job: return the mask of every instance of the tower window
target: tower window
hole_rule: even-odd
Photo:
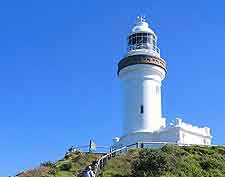
[[[144,112],[144,108],[142,104],[140,108],[140,113],[143,114]]]
[[[159,86],[156,86],[156,93],[158,96],[159,92],[159,88],[160,90]]]

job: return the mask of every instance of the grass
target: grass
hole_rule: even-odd
[[[130,149],[127,153],[113,158],[109,160],[101,172],[101,177],[225,177],[225,147],[206,147],[196,146],[182,147],[167,145],[160,149]],[[34,169],[29,170],[17,176],[18,177],[72,177],[82,171],[83,169],[101,156],[100,154],[88,153],[74,152],[60,160],[56,162],[46,162],[42,164],[38,167]]]
[[[135,149],[131,150],[126,154],[115,158],[109,161],[102,171],[101,176],[104,177],[225,177],[225,147],[201,147],[199,146],[181,147],[169,145],[165,145],[162,149]]]
[[[26,171],[23,173],[16,176],[18,177],[72,177],[77,174],[81,172],[85,167],[92,164],[92,162],[96,160],[101,157],[101,154],[87,153],[77,152],[73,152],[66,156],[62,159],[56,162],[46,162],[42,163],[39,167]]]

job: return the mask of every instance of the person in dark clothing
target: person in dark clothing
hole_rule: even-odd
[[[95,175],[93,171],[91,170],[91,166],[88,166],[85,172],[84,173],[84,177],[95,177]]]

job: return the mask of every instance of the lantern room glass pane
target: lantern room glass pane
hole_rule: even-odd
[[[153,34],[145,32],[141,33],[140,31],[139,33],[135,33],[129,36],[128,39],[128,50],[145,49],[151,49],[151,48],[155,49],[156,47],[156,38]]]
[[[148,43],[148,39],[147,36],[143,36],[143,43]]]
[[[132,39],[132,44],[135,45],[136,43],[136,36],[133,36]]]
[[[128,39],[128,44],[131,45],[132,43],[132,37],[130,35]]]
[[[142,42],[142,36],[137,36],[137,44],[141,44]]]

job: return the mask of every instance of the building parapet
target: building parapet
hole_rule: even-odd
[[[203,136],[211,136],[210,132],[210,128],[206,127],[200,127],[194,126],[190,124],[183,122],[182,119],[178,118],[176,118],[175,121],[174,125],[173,123],[172,126],[181,128],[190,132],[191,132],[202,135]]]

